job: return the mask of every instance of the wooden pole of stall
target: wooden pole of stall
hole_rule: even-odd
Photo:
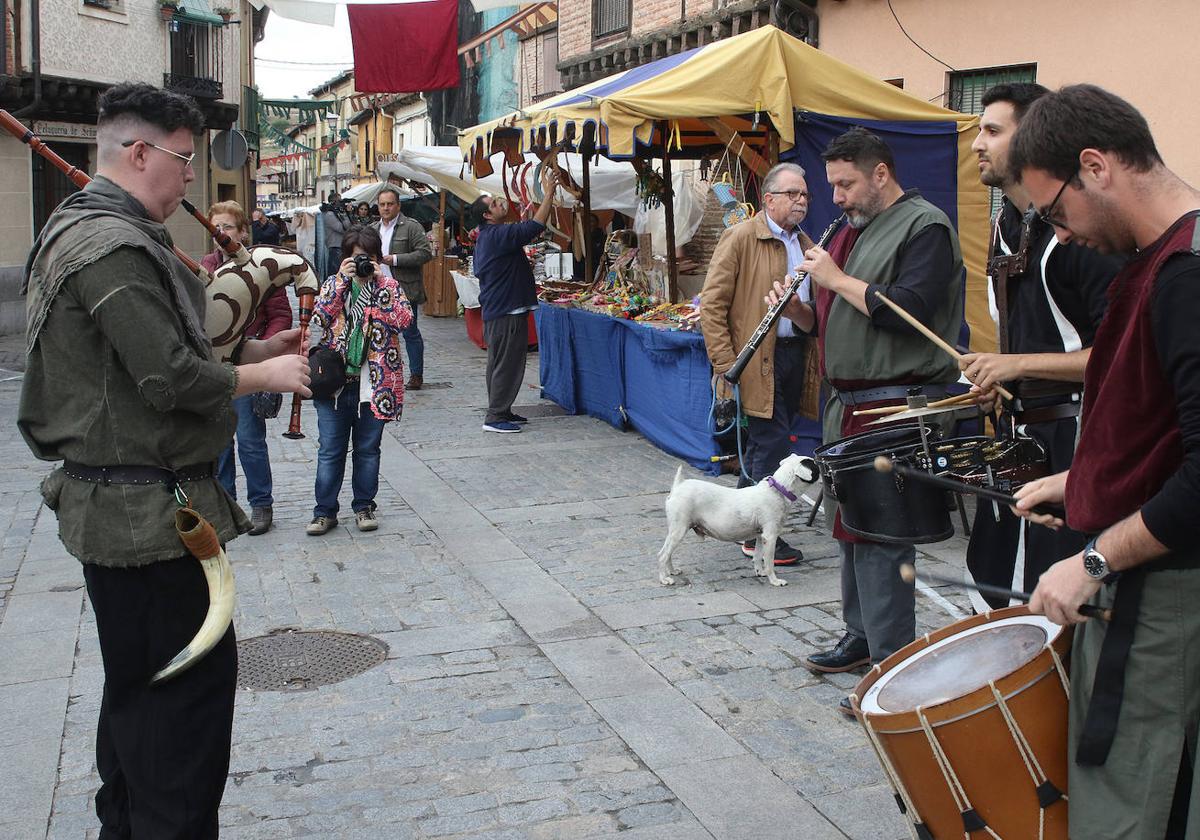
[[[676,302],[679,296],[678,269],[676,250],[673,186],[669,149],[670,137],[668,122],[661,122],[660,129],[662,140],[662,158],[663,164],[662,175],[664,183],[663,203],[665,218],[667,259],[669,275],[668,280],[668,295],[670,302]]]
[[[440,284],[445,276],[445,254],[447,245],[446,241],[445,230],[446,192],[444,186],[439,188],[439,207],[437,240],[438,250],[438,281]]]
[[[592,220],[590,186],[590,155],[584,153],[581,158],[582,162],[582,185],[583,227],[584,239],[583,246],[585,261],[585,280],[589,285],[594,282],[594,276],[596,256],[593,252],[592,245]]]

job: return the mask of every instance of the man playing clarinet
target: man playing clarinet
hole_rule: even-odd
[[[828,443],[862,431],[870,416],[854,416],[854,411],[901,401],[914,392],[938,398],[959,375],[954,361],[879,300],[874,292],[882,291],[951,345],[957,340],[963,313],[963,266],[958,237],[946,215],[914,190],[904,190],[898,181],[891,149],[876,135],[856,127],[832,141],[822,155],[835,203],[850,220],[830,242],[829,251],[814,245],[797,268],[807,272],[819,289],[813,307],[793,298],[783,312],[803,330],[819,332],[824,374],[834,388],[825,410],[822,438]],[[916,559],[913,546],[871,542],[846,530],[838,517],[833,528],[842,553],[842,596],[846,633],[834,648],[809,656],[806,665],[817,672],[845,672],[885,658],[915,638],[915,596],[913,584],[901,580],[898,566]],[[849,701],[844,697],[839,710],[851,715]],[[782,288],[777,284],[772,303]]]

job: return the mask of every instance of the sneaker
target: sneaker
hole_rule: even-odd
[[[493,421],[485,422],[482,427],[483,431],[500,433],[504,434],[517,433],[522,431],[521,427],[515,423],[504,420]]]
[[[774,566],[785,566],[792,565],[803,559],[803,553],[798,549],[793,547],[781,538],[777,538],[775,549]],[[747,557],[753,558],[755,552],[756,540],[752,539],[742,543],[742,552]]]
[[[324,535],[333,528],[337,526],[338,522],[337,517],[315,516],[306,529],[306,534],[314,536]]]
[[[374,531],[380,526],[372,508],[356,511],[356,521],[358,530],[362,532]]]
[[[505,420],[510,423],[517,424],[523,424],[528,423],[528,418],[514,413],[510,411],[505,416]]]
[[[251,511],[251,521],[252,527],[248,533],[251,537],[264,534],[270,529],[273,519],[273,510],[271,506],[265,506],[263,507],[253,507]]]

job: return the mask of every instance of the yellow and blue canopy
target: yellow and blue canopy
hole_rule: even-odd
[[[764,158],[768,156],[770,129],[778,134],[780,159],[797,161],[806,169],[813,198],[805,227],[819,233],[837,213],[824,182],[824,166],[819,154],[829,140],[856,124],[882,135],[896,154],[898,179],[905,188],[918,187],[923,195],[946,212],[958,229],[967,270],[966,318],[973,350],[994,349],[995,328],[988,311],[984,271],[988,232],[989,196],[979,181],[975,157],[969,149],[978,129],[978,118],[922,101],[768,25],[746,33],[669,56],[580,87],[462,132],[459,149],[478,167],[487,168],[486,158],[496,151],[519,152],[543,150],[561,142],[571,149],[585,136],[609,159],[660,156],[664,148],[674,157],[708,157],[726,146],[711,125],[716,117]]]

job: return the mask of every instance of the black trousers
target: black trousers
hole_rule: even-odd
[[[186,671],[161,685],[150,686],[150,678],[191,640],[202,623],[208,607],[208,590],[200,564],[190,556],[137,568],[107,568],[85,563],[84,572],[89,597],[95,614],[105,673],[105,682],[96,738],[96,761],[102,785],[96,796],[96,811],[102,825],[100,840],[207,840],[218,837],[218,811],[228,772],[237,670],[237,650],[232,626],[215,648]]]
[[[743,475],[739,478],[738,487],[750,486],[773,474],[782,460],[793,453],[792,431],[802,396],[805,374],[804,342],[800,340],[777,340],[773,356],[775,376],[774,381],[773,413],[770,418],[747,417],[747,426],[745,431]]]
[[[517,314],[507,314],[484,322],[484,337],[488,347],[486,374],[488,397],[488,409],[485,422],[490,423],[504,420],[519,394],[524,375],[529,338],[528,331],[528,313],[524,312]]]

